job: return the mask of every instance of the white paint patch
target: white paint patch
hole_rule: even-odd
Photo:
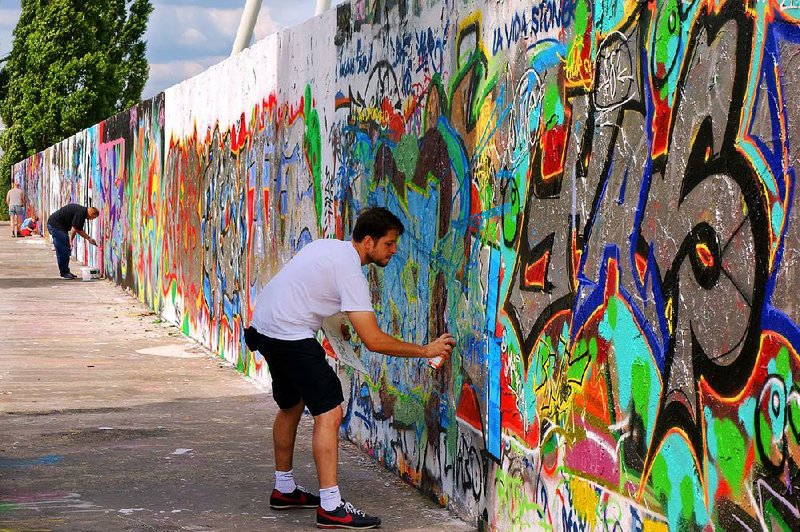
[[[126,508],[118,510],[120,511],[117,512],[120,513],[127,515],[131,514],[134,512],[139,511],[143,511],[146,509],[142,508]]]
[[[200,139],[217,127],[221,131],[226,131],[235,125],[238,131],[240,119],[249,117],[255,107],[262,104],[276,90],[279,49],[279,34],[273,34],[263,40],[256,43],[236,55],[214,65],[193,77],[165,90],[165,121],[166,139],[183,142],[196,133]],[[238,21],[238,15],[233,20],[234,28]],[[207,25],[202,25],[204,36]]]
[[[135,351],[140,354],[157,356],[175,358],[203,358],[207,356],[198,346],[191,344],[171,344],[169,345],[159,346],[142,349]]]
[[[182,455],[193,451],[193,449],[189,448],[178,448],[172,453],[170,454],[175,455]]]

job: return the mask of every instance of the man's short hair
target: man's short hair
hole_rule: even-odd
[[[361,242],[365,237],[369,236],[376,240],[386,235],[389,231],[393,229],[397,231],[398,235],[402,235],[404,231],[404,227],[400,219],[387,209],[382,207],[373,207],[365,210],[360,214],[356,222],[352,235],[352,239],[356,242]]]

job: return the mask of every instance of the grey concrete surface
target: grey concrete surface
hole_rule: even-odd
[[[60,280],[51,244],[39,237],[12,239],[8,222],[0,223],[0,351],[0,530],[29,531],[144,531],[315,530],[315,510],[271,511],[267,505],[274,480],[270,430],[276,407],[271,397],[229,366],[161,320],[123,290],[106,281]],[[382,517],[384,530],[475,530],[382,468],[349,443],[340,442],[340,484],[343,496],[365,511]],[[318,489],[310,447],[312,420],[306,415],[301,424],[295,459],[296,479],[307,488]],[[79,273],[80,264],[72,264],[73,271]]]

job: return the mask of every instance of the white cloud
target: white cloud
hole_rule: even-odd
[[[198,18],[211,24],[217,32],[223,35],[229,35],[234,37],[240,21],[243,10],[241,7],[234,9],[208,9],[204,10],[200,9],[201,13],[198,13]]]
[[[181,6],[156,4],[144,37],[147,42],[149,61],[156,63],[195,58],[209,54],[222,54],[230,51],[241,14],[242,9],[221,9],[192,6]]]
[[[145,37],[148,44],[148,56],[151,61],[159,62],[206,53],[230,53],[240,22],[243,11],[242,7],[226,9],[186,5],[156,4]],[[269,7],[262,5],[254,32],[255,40],[259,40],[284,27],[274,20]]]
[[[192,5],[156,4],[145,38],[148,43],[148,59],[150,63],[150,75],[142,96],[145,100],[164,89],[199,73],[229,56],[242,15],[243,8],[227,9],[203,7]],[[262,5],[254,30],[253,43],[279,30],[284,26],[273,19],[270,6]]]
[[[282,26],[273,19],[270,8],[262,6],[254,29],[253,43],[254,42],[261,40],[269,35],[282,29]]]
[[[183,44],[189,45],[198,44],[205,40],[204,34],[195,28],[188,28],[183,31],[179,40],[178,41]]]

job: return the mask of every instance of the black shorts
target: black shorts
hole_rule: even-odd
[[[340,405],[344,400],[340,379],[325,359],[325,351],[316,339],[288,340],[275,339],[261,334],[253,327],[248,327],[244,333],[244,340],[249,350],[260,352],[267,362],[271,374],[274,399],[281,409],[289,409],[303,401],[313,416],[322,414]]]

